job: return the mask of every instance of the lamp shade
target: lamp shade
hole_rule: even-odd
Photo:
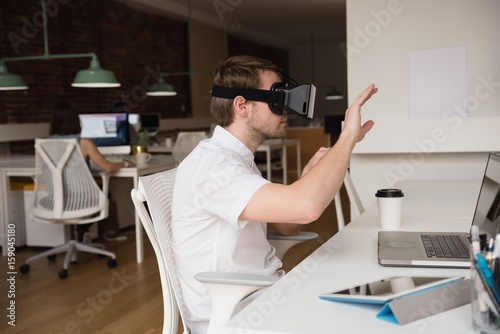
[[[80,70],[77,74],[72,84],[73,87],[84,88],[110,88],[119,87],[121,84],[117,82],[116,78],[111,71],[102,69],[97,58],[93,58],[89,68],[84,70]]]
[[[175,96],[178,94],[177,93],[173,87],[173,86],[164,82],[163,78],[159,78],[158,84],[153,85],[150,90],[146,93],[146,95],[151,96]]]
[[[326,100],[339,100],[344,99],[344,97],[342,93],[339,90],[338,91],[334,85],[332,88],[325,97]]]
[[[28,87],[24,81],[21,77],[21,76],[15,74],[11,74],[3,64],[0,64],[0,90],[24,90],[28,89]]]

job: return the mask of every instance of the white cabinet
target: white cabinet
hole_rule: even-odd
[[[53,224],[37,222],[31,219],[31,210],[33,198],[33,190],[25,187],[24,192],[24,210],[26,230],[26,243],[28,246],[39,247],[54,247],[66,243],[69,239],[69,227],[62,224]]]
[[[26,233],[24,221],[23,194],[23,185],[11,181],[11,189],[9,193],[9,202],[10,218],[8,223],[7,221],[7,231],[15,230],[15,247],[18,247],[26,245]],[[11,236],[9,233],[9,237]]]

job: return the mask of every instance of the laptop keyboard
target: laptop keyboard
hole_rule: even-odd
[[[453,235],[422,235],[421,238],[428,257],[431,258],[437,257],[438,258],[469,258],[469,250],[467,246],[462,241],[459,236]]]

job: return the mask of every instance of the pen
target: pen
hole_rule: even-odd
[[[484,255],[484,259],[485,258],[487,262],[489,267],[491,268],[493,259],[494,244],[495,240],[494,238],[490,238],[487,249]]]
[[[474,255],[480,253],[481,249],[480,244],[479,233],[478,226],[476,225],[472,225],[471,228],[471,234],[473,257]]]
[[[486,246],[487,242],[487,238],[486,234],[480,234],[479,237],[480,245],[480,249],[482,250],[486,249],[487,245]]]
[[[481,280],[477,277],[472,277],[474,284],[474,288],[476,292],[477,296],[479,311],[481,316],[480,319],[483,325],[488,324],[489,320],[488,310],[491,309],[493,313],[497,310],[493,311],[494,307],[494,304],[492,308],[491,304],[492,302],[490,296],[486,292],[483,284]],[[480,275],[477,272],[476,275]],[[489,302],[486,301],[489,299]]]

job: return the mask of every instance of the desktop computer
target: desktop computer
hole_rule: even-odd
[[[80,114],[79,116],[82,130],[81,131],[81,137],[91,139],[95,144],[101,153],[105,155],[123,155],[130,154],[131,150],[129,138],[129,125],[127,113],[96,113],[92,114]]]

